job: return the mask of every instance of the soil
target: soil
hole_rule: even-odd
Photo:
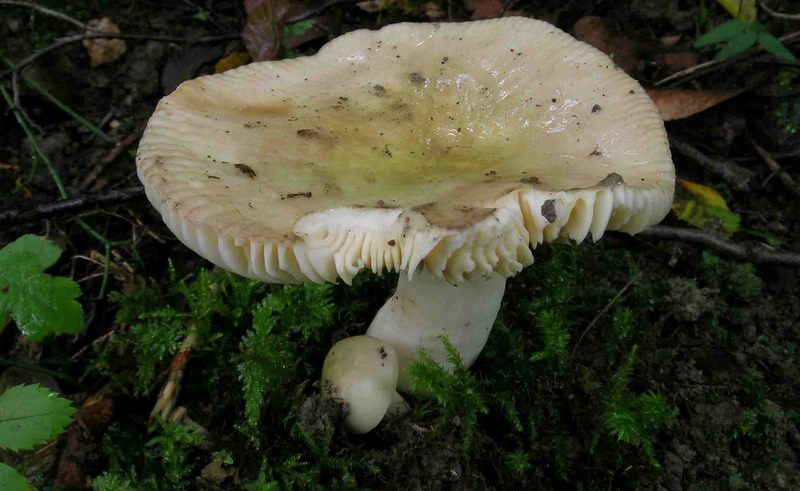
[[[279,486],[251,489],[512,489],[800,489],[800,269],[770,264],[751,265],[689,243],[663,242],[611,233],[594,245],[542,247],[535,252],[537,263],[509,281],[500,317],[485,351],[471,371],[481,391],[510,397],[512,410],[490,395],[465,448],[463,413],[442,422],[443,409],[425,396],[411,396],[412,411],[361,437],[347,435],[340,427],[342,407],[318,397],[312,376],[284,393],[286,414],[266,415],[260,446],[237,429],[244,419],[240,385],[233,367],[210,377],[201,367],[216,355],[200,349],[187,364],[181,402],[208,433],[205,443],[190,452],[182,487],[205,489],[237,489],[264,473]],[[80,435],[81,453],[74,476],[60,475],[57,462],[72,442],[66,435],[42,452],[0,456],[35,479],[39,489],[82,488],[128,456],[142,478],[157,464],[138,456],[150,411],[169,367],[167,357],[149,391],[137,394],[112,374],[135,371],[131,348],[107,344],[129,328],[114,319],[119,305],[107,298],[110,291],[129,292],[146,284],[165,292],[175,269],[178,278],[211,266],[177,242],[144,198],[0,227],[0,246],[25,233],[47,235],[66,251],[52,272],[80,281],[87,329],[81,334],[31,344],[10,325],[0,335],[0,367],[0,390],[18,383],[38,383],[58,390],[80,406],[106,386],[105,399],[113,400],[114,413]],[[89,172],[113,151],[115,142],[140,133],[160,97],[183,80],[211,72],[219,58],[245,48],[239,38],[246,15],[241,1],[107,1],[41,3],[85,21],[105,16],[117,23],[123,33],[155,33],[188,39],[231,34],[227,40],[201,44],[127,40],[127,52],[115,63],[92,67],[83,46],[75,42],[46,55],[21,72],[105,131],[112,141],[104,141],[22,82],[19,102],[40,129],[34,131],[36,143],[51,160],[71,196],[137,187],[134,143],[107,164],[85,190],[79,188]],[[748,190],[737,190],[678,153],[674,156],[678,177],[719,189],[732,210],[741,216],[742,228],[779,241],[781,250],[800,252],[800,201],[760,158],[749,141],[754,140],[776,157],[792,177],[800,182],[799,76],[786,71],[797,66],[760,53],[685,80],[682,88],[746,90],[743,94],[692,117],[667,123],[667,131],[711,155],[739,163],[756,173]],[[696,2],[626,0],[510,2],[513,13],[544,19],[569,32],[585,15],[602,16],[637,39],[655,40],[671,34],[696,39]],[[281,50],[280,56],[312,54],[328,39],[358,28],[375,28],[399,21],[470,20],[475,2],[414,2],[397,0],[372,13],[347,2],[336,3],[313,16],[324,35]],[[0,194],[4,208],[26,210],[59,197],[52,178],[6,104],[0,116]],[[640,444],[619,441],[604,430],[601,416],[609,384],[633,349],[636,354],[630,394],[660,394],[677,411],[652,433],[653,459]],[[392,277],[361,278],[354,289],[334,286],[337,326],[304,355],[309,374],[320,368],[327,346],[344,336],[361,333],[392,288]],[[20,8],[0,8],[0,51],[14,62],[76,29],[72,25]],[[569,344],[564,361],[545,366],[528,361],[543,345],[534,300],[552,301],[569,314]],[[633,73],[645,87],[672,73],[651,48],[637,51]],[[103,285],[105,247],[78,224],[78,216],[111,240],[108,284]],[[635,328],[620,335],[614,327],[622,306],[632,312]],[[764,25],[777,36],[797,28],[797,22],[782,23],[765,16]],[[234,464],[206,468],[220,449],[232,453]],[[728,15],[715,4],[709,14],[716,24]],[[551,285],[569,285],[563,298],[551,297]],[[761,240],[755,235],[739,231],[732,241]],[[671,213],[664,224],[687,226]],[[774,9],[790,8],[791,2],[770,2]],[[316,469],[301,480],[298,468]],[[113,359],[112,369],[102,369],[100,361]],[[238,337],[226,349],[239,350]],[[435,6],[444,18],[432,19]]]

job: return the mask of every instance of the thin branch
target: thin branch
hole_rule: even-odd
[[[604,307],[592,320],[583,331],[573,348],[570,356],[574,356],[574,355],[582,341],[587,334],[604,314],[605,315],[608,311],[619,299],[643,274],[638,273],[628,281],[623,287]]]
[[[30,9],[51,17],[59,19],[74,25],[82,29],[89,30],[93,30],[86,24],[66,14],[30,2],[9,0],[0,0],[0,5],[5,5],[22,7]]]
[[[313,7],[303,12],[297,14],[285,19],[284,24],[291,24],[305,20],[320,14],[329,8],[339,4],[345,4],[354,3],[360,0],[330,0],[317,7]]]
[[[712,60],[695,65],[681,71],[675,73],[655,82],[654,86],[661,86],[669,83],[671,87],[692,79],[698,76],[737,62],[755,55],[761,52],[762,48],[751,48],[745,52],[725,60]],[[778,38],[780,42],[785,45],[800,39],[800,31]]]
[[[670,146],[679,153],[695,162],[709,172],[719,177],[728,183],[736,190],[743,191],[749,189],[750,181],[756,176],[752,170],[730,161],[709,157],[688,143],[673,136],[669,137]]]
[[[141,132],[140,130],[136,130],[121,141],[117,142],[113,149],[92,169],[78,187],[77,189],[79,193],[85,192],[97,179],[104,171],[108,165],[112,163],[120,154],[128,148],[138,139]]]
[[[753,147],[774,174],[778,176],[778,177],[790,191],[797,195],[800,195],[800,187],[794,180],[781,166],[770,153],[769,153],[762,147],[748,134],[748,139]]]
[[[672,241],[689,242],[705,246],[723,254],[736,258],[759,264],[777,264],[796,267],[800,267],[800,253],[779,251],[772,250],[761,244],[737,243],[726,240],[703,230],[669,226],[654,226],[639,234],[639,235],[650,239]]]
[[[46,202],[28,208],[4,210],[0,212],[0,226],[4,226],[32,222],[65,215],[73,215],[103,205],[116,205],[139,199],[145,195],[142,186],[118,190],[113,190],[82,195],[75,197]]]
[[[96,33],[86,33],[63,37],[56,40],[55,42],[48,46],[36,51],[18,62],[12,67],[5,71],[0,73],[0,77],[4,77],[10,73],[17,72],[46,54],[70,44],[82,41],[86,39],[121,39],[150,41],[170,43],[191,44],[207,43],[221,41],[227,41],[240,38],[241,34],[237,32],[213,36],[209,36],[192,39],[175,36],[152,34],[126,34]]]
[[[762,9],[768,14],[773,17],[787,20],[800,21],[800,14],[788,14],[775,11],[771,9],[761,0],[759,3]]]

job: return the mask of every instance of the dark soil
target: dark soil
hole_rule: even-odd
[[[66,249],[53,273],[72,277],[81,283],[87,328],[83,334],[30,344],[10,325],[0,336],[0,391],[18,383],[37,383],[59,390],[80,407],[91,395],[114,403],[98,417],[86,408],[88,425],[76,443],[67,435],[41,451],[1,456],[34,479],[39,489],[82,488],[105,472],[128,478],[132,489],[236,489],[264,475],[264,489],[800,489],[800,269],[738,262],[695,245],[610,234],[597,244],[544,247],[536,251],[536,264],[509,281],[500,318],[485,351],[471,371],[488,408],[464,445],[466,409],[443,422],[447,410],[425,396],[411,397],[412,411],[363,436],[346,435],[339,426],[342,408],[316,396],[315,378],[328,347],[342,337],[361,333],[392,288],[392,277],[358,278],[355,288],[335,285],[336,324],[318,340],[307,341],[293,386],[269,396],[258,435],[243,431],[244,409],[240,379],[233,364],[245,326],[198,349],[188,363],[179,402],[208,433],[177,465],[186,471],[178,485],[164,480],[166,461],[147,457],[147,420],[171,361],[168,355],[156,367],[156,376],[144,392],[133,389],[137,360],[133,348],[113,339],[130,339],[129,324],[114,318],[121,303],[109,301],[108,293],[148,290],[165,301],[170,284],[210,266],[176,241],[144,197],[115,206],[106,205],[0,227],[0,246],[25,233],[46,235]],[[113,141],[103,141],[21,81],[20,103],[40,129],[34,136],[72,196],[138,187],[134,162],[135,142],[111,161],[85,189],[79,189],[87,174],[112,151],[115,142],[140,133],[161,95],[181,81],[212,71],[223,55],[245,49],[235,35],[243,29],[245,14],[240,0],[40,2],[84,21],[106,15],[126,33],[154,33],[189,38],[232,34],[229,40],[200,44],[129,40],[127,53],[115,63],[92,68],[79,42],[51,52],[21,72],[105,131]],[[692,117],[667,123],[668,132],[711,155],[739,163],[756,173],[749,190],[738,190],[676,153],[677,176],[718,189],[742,220],[742,228],[778,239],[782,250],[800,252],[800,201],[754,152],[751,138],[776,157],[792,177],[800,182],[800,77],[797,66],[760,53],[685,80],[681,88],[746,89],[743,94]],[[673,34],[697,39],[697,2],[629,0],[509,2],[516,13],[544,19],[571,33],[576,20],[588,15],[605,16],[627,33],[650,40]],[[0,193],[4,209],[26,210],[59,197],[52,178],[6,104],[0,113]],[[631,442],[621,441],[602,424],[611,382],[632,351],[636,355],[628,396],[659,393],[676,412],[651,433]],[[373,14],[346,2],[333,5],[314,17],[326,35],[282,50],[280,56],[312,54],[328,39],[358,28],[377,28],[394,22],[431,20],[421,2],[398,1]],[[15,62],[64,35],[77,33],[73,26],[23,8],[0,6],[0,52]],[[530,355],[545,348],[539,314],[550,309],[564,313],[569,340],[564,357],[533,363]],[[646,50],[634,72],[645,87],[672,73]],[[436,2],[445,20],[469,20],[472,14],[461,2]],[[64,476],[56,463],[75,444],[83,449],[74,476]],[[762,21],[776,37],[798,29],[799,22],[780,22],[765,16]],[[110,253],[76,221],[78,216],[111,241]],[[711,5],[712,26],[729,17],[722,9]],[[231,455],[233,463],[211,465],[222,450]],[[632,314],[632,330],[622,329],[625,308]],[[759,240],[743,231],[732,236],[733,241]],[[775,1],[772,8],[789,10],[793,2]],[[664,223],[686,227],[672,214]],[[107,258],[109,280],[102,283]],[[0,82],[10,90],[10,75]]]

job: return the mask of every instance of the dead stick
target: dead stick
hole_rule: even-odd
[[[749,169],[730,161],[709,157],[688,143],[673,136],[669,137],[670,146],[679,153],[698,164],[706,170],[711,173],[718,176],[732,186],[735,190],[744,191],[748,189],[751,180],[755,177],[755,173]]]
[[[114,147],[88,174],[78,187],[78,192],[81,193],[85,192],[97,179],[103,172],[109,164],[113,162],[120,154],[134,143],[139,138],[139,130],[136,131],[117,143]]]
[[[725,60],[710,60],[693,66],[668,76],[654,83],[656,87],[669,83],[671,87],[692,79],[698,76],[743,60],[763,51],[761,48],[751,48],[743,53]],[[800,31],[778,38],[780,42],[785,45],[790,44],[800,39]]]
[[[32,222],[69,214],[75,214],[102,205],[117,205],[144,197],[144,191],[142,187],[134,187],[125,189],[107,191],[82,195],[70,198],[39,204],[29,208],[0,211],[0,225],[9,225]]]
[[[601,317],[607,313],[607,312],[619,299],[643,274],[638,273],[628,281],[623,287],[604,307],[592,320],[587,326],[575,344],[570,356],[574,356],[579,346],[584,338]]]
[[[748,138],[751,144],[773,173],[777,175],[780,180],[784,183],[789,190],[795,194],[800,195],[800,188],[794,180],[780,165],[773,157],[773,156],[757,143],[756,143],[754,139],[748,135]]]
[[[726,240],[703,230],[669,226],[653,226],[638,235],[651,239],[673,241],[690,242],[706,246],[716,251],[735,258],[759,264],[777,264],[800,267],[800,253],[769,250],[765,245],[744,243],[737,243]]]
[[[192,323],[188,328],[188,332],[170,365],[167,379],[160,392],[159,396],[150,413],[150,423],[152,423],[157,416],[163,420],[168,420],[177,401],[181,388],[181,382],[184,375],[184,370],[189,360],[192,349],[197,345],[197,329]]]
[[[228,41],[240,38],[241,33],[232,33],[215,36],[210,36],[192,39],[173,36],[153,34],[123,34],[101,33],[84,33],[60,38],[51,44],[35,52],[16,63],[10,68],[0,74],[1,78],[13,72],[18,72],[26,66],[32,63],[45,54],[73,43],[88,39],[120,39],[149,41],[171,43],[193,44],[208,43],[222,41]]]

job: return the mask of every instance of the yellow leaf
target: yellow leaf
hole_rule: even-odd
[[[705,228],[718,223],[726,234],[732,234],[740,229],[740,219],[739,215],[731,211],[724,199],[717,191],[709,187],[689,181],[678,179],[678,185],[672,209],[680,219],[697,228]]]
[[[250,61],[250,57],[248,53],[236,51],[231,53],[219,60],[215,66],[215,73],[220,73],[244,65]]]
[[[756,4],[755,0],[717,0],[717,2],[725,8],[733,17],[738,18],[747,23],[749,23],[756,20]]]

